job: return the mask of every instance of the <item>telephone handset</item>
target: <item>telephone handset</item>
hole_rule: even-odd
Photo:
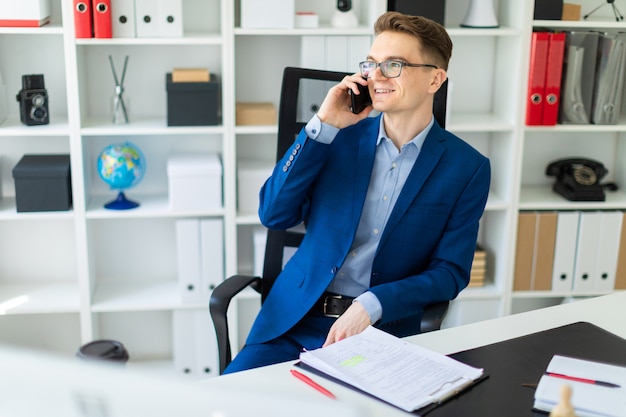
[[[553,186],[553,190],[567,199],[571,201],[605,201],[605,196],[604,189],[605,185],[601,185],[600,180],[609,172],[602,163],[592,160],[584,158],[568,158],[554,161],[549,164],[546,169],[546,175],[556,177],[556,181]],[[607,184],[606,187],[617,187],[613,184]]]

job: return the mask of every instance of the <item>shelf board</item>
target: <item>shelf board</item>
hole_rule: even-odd
[[[74,282],[58,282],[54,283],[24,284],[0,284],[0,315],[8,314],[37,314],[60,313],[78,313],[80,309],[79,293],[78,284]]]
[[[51,23],[40,27],[0,27],[0,34],[6,34],[29,35],[64,35],[62,24]]]
[[[116,198],[117,191],[112,191],[110,195],[96,195],[91,197],[87,205],[87,210],[86,217],[89,219],[110,219],[133,218],[169,218],[192,217],[223,216],[226,212],[223,208],[211,211],[202,210],[184,211],[172,211],[169,207],[169,200],[167,194],[152,195],[134,194],[131,191],[126,193],[128,199],[141,203],[139,207],[127,210],[115,210],[105,209],[103,205]]]
[[[249,29],[238,27],[234,30],[235,35],[247,36],[254,35],[274,35],[283,36],[287,35],[296,36],[315,35],[319,36],[330,35],[366,35],[373,36],[373,28],[369,26],[360,26],[352,28],[337,28],[326,25],[321,25],[317,28],[272,29]],[[460,27],[450,27],[446,29],[450,36],[516,36],[520,34],[522,30],[507,27],[491,28],[464,28]]]
[[[480,37],[489,36],[519,36],[523,30],[514,28],[503,26],[496,28],[469,28],[456,26],[454,27],[446,27],[448,34],[452,37],[456,36],[463,37],[467,37],[476,36]]]
[[[512,294],[512,298],[521,299],[554,298],[579,297],[594,297],[611,294],[616,291],[611,290],[601,291],[595,290],[597,291],[586,291],[582,292],[566,291],[514,291]]]
[[[373,35],[373,29],[368,26],[361,26],[350,28],[337,28],[326,25],[321,25],[317,28],[304,28],[282,29],[252,29],[237,27],[234,30],[234,34],[243,36],[256,35],[300,36],[313,35],[323,36],[326,35],[343,35],[347,36],[356,35]]]
[[[596,29],[600,28],[605,29],[615,29],[626,30],[626,22],[622,21],[610,20],[596,18],[592,18],[588,20],[569,21],[557,20],[537,20],[533,21],[533,27],[565,28],[576,29],[574,28],[583,29]]]
[[[278,130],[278,125],[258,125],[256,126],[235,126],[235,134],[239,134],[243,135],[246,134],[277,134]]]
[[[147,38],[87,38],[75,39],[77,45],[99,46],[118,45],[138,45],[142,46],[151,45],[157,46],[170,45],[221,45],[224,41],[222,36],[218,34],[204,33],[185,33],[183,37],[177,38],[145,37]]]
[[[566,133],[570,132],[575,133],[586,133],[617,132],[626,132],[626,116],[621,116],[619,119],[617,124],[610,125],[588,124],[559,124],[551,126],[525,126],[524,128],[527,133],[544,133],[548,132],[553,133]]]
[[[523,186],[520,195],[519,210],[584,210],[594,209],[598,210],[621,209],[626,208],[626,192],[622,191],[606,192],[606,201],[594,202],[583,202],[569,201],[557,193],[552,191],[552,186]]]
[[[213,126],[167,126],[167,120],[163,117],[147,117],[145,116],[136,118],[127,124],[112,124],[110,119],[96,118],[90,118],[83,121],[81,131],[81,135],[86,136],[125,136],[148,135],[192,135],[221,134],[225,131],[223,125]]]
[[[451,131],[462,132],[509,132],[515,130],[515,126],[510,122],[496,115],[490,114],[469,114],[451,114],[448,122],[447,129]],[[267,126],[235,126],[235,134],[276,134],[279,128],[275,125],[269,125]]]
[[[465,288],[458,296],[455,300],[463,300],[486,299],[499,299],[503,297],[503,291],[499,290],[495,285],[488,283],[481,287],[477,287]]]
[[[174,280],[163,282],[139,281],[133,282],[126,280],[122,282],[116,281],[104,283],[101,282],[96,285],[91,308],[92,312],[114,312],[147,311],[163,310],[207,308],[208,302],[190,303],[183,304],[180,299],[180,291],[178,282]]]
[[[22,137],[27,136],[69,136],[70,130],[67,117],[60,117],[53,115],[50,118],[50,124],[46,125],[29,126],[22,124],[18,118],[7,118],[4,122],[0,123],[0,137],[11,137],[18,136]]]
[[[16,212],[16,201],[14,197],[2,197],[0,200],[0,221],[9,220],[9,221],[22,220],[50,220],[73,219],[75,214],[73,210],[61,211],[24,212]]]
[[[469,113],[458,114],[452,113],[449,118],[446,128],[453,132],[511,132],[515,130],[513,123],[493,114],[477,114]]]

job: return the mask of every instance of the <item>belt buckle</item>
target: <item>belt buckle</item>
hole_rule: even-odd
[[[340,314],[334,314],[327,312],[328,302],[329,304],[329,299],[334,299],[341,300],[343,296],[339,295],[329,295],[324,298],[323,309],[323,314],[328,317],[331,317],[336,318],[340,317]]]

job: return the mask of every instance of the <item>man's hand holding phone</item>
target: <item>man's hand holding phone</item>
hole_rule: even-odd
[[[367,85],[367,79],[362,78],[360,74],[353,74],[344,78],[340,83],[332,87],[323,101],[317,114],[321,121],[337,128],[343,128],[355,124],[361,120],[366,118],[373,109],[371,105],[371,101]]]

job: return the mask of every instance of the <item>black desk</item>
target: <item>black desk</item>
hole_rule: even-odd
[[[477,416],[512,417],[519,416],[546,416],[546,414],[532,411],[535,389],[521,386],[525,383],[537,383],[552,357],[557,354],[604,362],[626,365],[626,340],[592,324],[584,322],[575,323],[481,347],[456,353],[449,356],[473,366],[484,368],[490,377],[454,399],[430,412],[427,417],[454,417]]]

